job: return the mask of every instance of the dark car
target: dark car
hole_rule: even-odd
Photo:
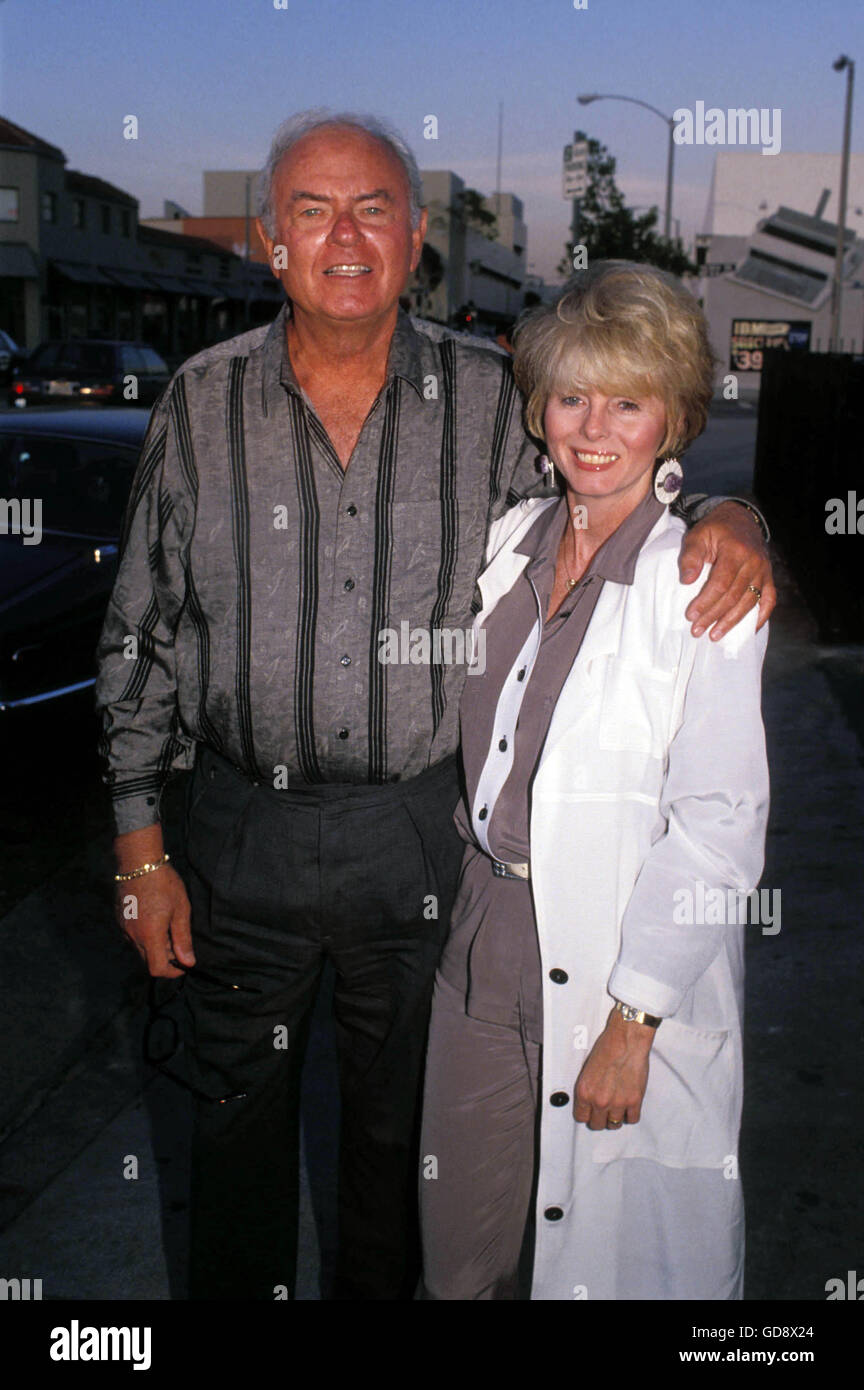
[[[0,383],[8,383],[12,377],[13,369],[26,358],[26,354],[18,345],[7,331],[0,329]]]
[[[89,339],[77,339],[66,341],[47,341],[39,345],[25,362],[14,370],[9,392],[9,403],[17,406],[44,403],[67,404],[90,403],[138,406],[151,406],[170,380],[170,372],[164,360],[149,346],[144,343]]]
[[[149,416],[144,409],[60,410],[38,409],[0,414],[0,725],[8,733],[10,712],[60,698],[93,685],[95,677],[95,651],[116,571],[118,543],[128,493]]]

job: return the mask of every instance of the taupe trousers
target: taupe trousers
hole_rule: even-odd
[[[521,987],[516,1019],[508,1024],[483,1021],[466,1014],[465,992],[448,983],[439,969],[436,979],[428,1050],[421,1150],[420,1200],[424,1266],[423,1298],[430,1300],[512,1300],[520,1296],[519,1264],[534,1182],[536,1120],[541,1053],[534,1021],[523,1014]],[[490,859],[480,853],[466,865],[460,893],[466,891],[465,871],[476,881],[485,876],[496,905],[496,921],[502,936],[516,942],[525,934],[526,915],[534,925],[529,884],[493,878]]]

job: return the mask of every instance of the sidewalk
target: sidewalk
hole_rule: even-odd
[[[747,1298],[825,1300],[825,1281],[861,1267],[861,1098],[862,824],[864,820],[864,648],[819,648],[807,613],[780,562],[781,605],[772,625],[764,682],[764,711],[772,776],[772,808],[763,888],[781,890],[782,928],[775,936],[748,927],[748,961],[745,1106],[741,1158],[748,1224]],[[104,882],[110,846],[107,831],[15,905],[0,922],[0,1053],[5,1081],[0,1106],[0,1276],[42,1278],[44,1299],[164,1299],[182,1297],[188,1139],[182,1092],[159,1076],[143,1081],[140,1047],[145,991],[138,963],[110,925],[110,893]],[[331,1248],[336,1108],[320,1101],[333,1093],[333,1061],[322,1005],[307,1061],[306,1088],[318,1126],[303,1135],[315,1178],[314,1200],[304,1166],[298,1298],[318,1299],[318,1241],[314,1211],[329,1213],[323,1244]],[[137,1159],[138,1178],[123,1178],[131,1159]]]

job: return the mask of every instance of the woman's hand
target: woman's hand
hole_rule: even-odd
[[[618,1010],[613,1008],[603,1031],[597,1039],[582,1068],[576,1083],[574,1099],[574,1117],[577,1122],[585,1122],[592,1131],[615,1127],[622,1122],[638,1123],[649,1071],[648,1056],[656,1030],[648,1024],[625,1022]]]

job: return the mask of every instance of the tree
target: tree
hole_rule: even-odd
[[[421,257],[410,285],[408,302],[412,304],[411,311],[421,316],[431,311],[434,293],[444,277],[446,266],[443,258],[438,250],[428,242],[424,242],[421,253]]]
[[[600,259],[623,259],[650,264],[678,275],[696,273],[697,267],[690,262],[679,240],[668,239],[656,233],[658,210],[656,206],[638,216],[627,207],[615,180],[616,160],[602,143],[577,131],[575,140],[588,140],[587,189],[580,203],[579,244],[586,248],[588,262]],[[572,275],[574,242],[567,242],[565,255],[557,270],[564,275]]]
[[[448,209],[450,215],[484,236],[491,241],[497,240],[498,235],[497,216],[485,207],[483,196],[476,189],[466,188],[457,193],[454,205]]]

